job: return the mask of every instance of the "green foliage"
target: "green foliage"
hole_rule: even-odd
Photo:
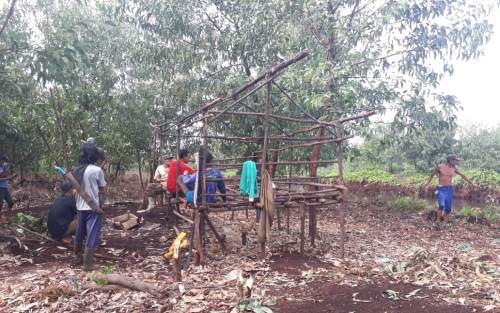
[[[471,217],[475,219],[476,221],[481,220],[486,220],[490,222],[499,222],[500,220],[500,207],[496,206],[488,206],[490,207],[480,208],[476,208],[468,207],[462,208],[461,212],[460,210],[460,215],[464,217]]]
[[[454,96],[436,94],[434,89],[442,78],[453,73],[453,60],[477,58],[491,35],[492,27],[487,18],[494,5],[447,0],[429,1],[374,1],[369,0],[325,1],[242,0],[160,1],[81,1],[39,0],[17,7],[0,41],[0,148],[23,169],[49,169],[55,164],[69,165],[76,163],[79,143],[92,135],[106,151],[111,167],[126,169],[146,160],[152,168],[158,155],[175,149],[174,127],[166,127],[161,134],[164,140],[152,139],[153,125],[165,123],[171,126],[176,119],[210,99],[229,94],[246,81],[305,47],[311,51],[308,59],[290,68],[278,81],[287,92],[317,118],[328,120],[374,108],[382,112],[390,105],[396,114],[390,128],[383,130],[382,148],[376,147],[363,161],[392,172],[406,169],[402,162],[408,159],[417,170],[427,169],[455,144],[455,117],[458,106]],[[240,136],[260,136],[262,132],[259,120],[231,117],[210,126],[213,133]],[[259,149],[257,144],[211,142],[211,150],[220,155],[245,155]],[[303,116],[302,112],[289,104],[288,99],[272,88],[273,113]],[[183,141],[181,145],[191,148],[200,144],[200,131],[198,126],[184,129],[183,134],[191,137]],[[266,92],[262,90],[245,101],[245,110],[261,111]],[[366,120],[346,127],[345,133],[366,136],[371,133]],[[303,126],[276,120],[271,131],[280,135]],[[309,148],[302,151],[283,151],[281,159],[304,159],[312,153]],[[335,157],[335,145],[324,145],[322,158]],[[367,175],[376,181],[390,182],[388,176]]]
[[[493,188],[500,186],[500,174],[499,172],[483,169],[472,169],[468,170],[463,170],[463,174],[476,184],[481,186]],[[454,184],[458,186],[463,185],[467,185],[468,183],[464,181],[461,177],[455,177]]]
[[[362,169],[364,170],[352,171],[347,171],[344,175],[344,179],[347,181],[353,181],[373,183],[378,183],[395,184],[396,182],[395,176],[383,170],[379,169]]]
[[[12,216],[11,215],[10,222],[13,224],[20,225],[28,228],[34,231],[38,232],[43,233],[47,231],[47,225],[42,220],[31,215],[19,212],[18,213]]]
[[[428,204],[426,200],[421,199],[413,197],[399,197],[389,202],[388,207],[404,211],[410,211],[414,212],[421,211],[428,208]]]
[[[457,146],[457,153],[462,159],[461,165],[467,168],[482,168],[500,173],[500,125],[490,128],[485,128],[478,125],[467,125],[458,129],[459,142]]]
[[[112,273],[117,266],[118,266],[118,262],[114,261],[112,262],[110,262],[104,267],[103,272],[104,274],[108,274]]]

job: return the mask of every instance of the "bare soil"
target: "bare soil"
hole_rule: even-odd
[[[127,212],[137,213],[141,205],[142,195],[138,180],[128,177],[114,192],[109,199],[103,237],[107,244],[99,249],[99,253],[116,258],[114,271],[156,285],[165,295],[161,297],[120,288],[106,290],[96,287],[89,276],[74,265],[70,249],[29,235],[19,237],[26,249],[16,249],[0,256],[0,312],[239,312],[236,308],[240,299],[237,282],[227,278],[228,272],[242,271],[244,280],[253,279],[252,297],[261,301],[275,312],[346,312],[386,313],[407,312],[454,312],[500,312],[500,225],[465,224],[455,219],[449,227],[438,231],[432,230],[430,222],[421,214],[396,211],[365,203],[347,203],[318,211],[319,238],[316,247],[311,247],[307,241],[305,255],[299,254],[299,212],[292,212],[290,230],[287,234],[283,217],[281,231],[274,222],[272,239],[265,261],[259,257],[259,245],[256,238],[254,212],[237,212],[233,221],[228,213],[209,216],[226,240],[227,250],[224,255],[211,232],[207,233],[207,266],[197,267],[187,263],[188,256],[182,252],[184,267],[182,288],[173,281],[170,266],[162,256],[175,237],[172,220],[163,207],[143,216],[145,221],[138,227],[127,231],[115,229],[108,219]],[[346,258],[340,259],[338,211],[342,208],[346,210],[347,227]],[[45,215],[49,205],[30,202],[30,206],[18,207],[24,212],[40,217]],[[390,299],[382,297],[385,290],[394,290],[401,296],[412,295],[405,299]],[[98,260],[100,270],[108,269],[112,263],[108,260]],[[248,245],[242,246],[241,231],[248,232]],[[177,223],[177,227],[189,231],[189,224]],[[120,200],[135,200],[131,202],[112,204]],[[367,192],[368,200],[374,196]]]

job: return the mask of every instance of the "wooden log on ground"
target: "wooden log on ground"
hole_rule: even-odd
[[[105,274],[98,272],[93,272],[90,277],[93,281],[97,280],[104,281],[108,284],[112,284],[122,286],[133,290],[145,292],[149,293],[155,296],[161,296],[161,291],[154,286],[150,284],[145,283],[137,279],[126,276],[119,274]]]
[[[42,234],[32,231],[29,229],[21,225],[15,224],[14,227],[16,227],[20,228],[29,233],[39,237],[50,242],[57,244],[57,245],[66,247],[70,249],[70,252],[73,247],[61,241],[58,241]],[[103,254],[96,253],[93,255],[97,258],[115,261],[119,261],[121,259],[120,258],[112,256],[103,255]]]
[[[173,214],[182,219],[190,224],[194,224],[194,221],[185,216],[181,214],[175,210],[173,210]]]

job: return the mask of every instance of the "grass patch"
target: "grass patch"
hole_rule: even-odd
[[[399,197],[389,202],[388,207],[404,211],[410,211],[415,212],[424,210],[428,208],[428,204],[425,200],[413,197]]]
[[[460,216],[467,218],[468,221],[479,222],[477,221],[485,220],[491,222],[500,222],[500,206],[490,206],[492,207],[480,208],[471,208],[467,207],[462,209],[460,212]]]

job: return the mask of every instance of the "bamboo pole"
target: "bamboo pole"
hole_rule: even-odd
[[[290,161],[268,162],[258,162],[257,165],[260,165],[264,167],[267,165],[309,165],[313,163],[324,164],[331,164],[336,163],[339,161],[335,159],[336,160],[330,160],[308,161]],[[235,168],[242,167],[242,164],[236,163],[215,163],[217,164],[212,164],[213,167],[226,168],[234,167]],[[267,147],[266,150],[267,152]]]
[[[304,252],[305,233],[305,204],[302,204],[300,207],[300,253],[303,254]]]
[[[335,142],[343,141],[354,138],[354,135],[350,135],[340,138],[331,138],[328,140],[321,141],[317,141],[305,144],[292,145],[286,146],[282,148],[276,149],[270,149],[270,151],[282,151],[287,150],[293,148],[308,147],[318,145]]]
[[[272,87],[271,83],[272,79],[268,79],[269,82],[267,86],[267,99],[265,107],[264,130],[264,140],[263,144],[262,153],[261,174],[262,178],[266,169],[267,153],[268,146],[269,126],[269,116],[271,113],[271,107]],[[266,244],[265,239],[261,242],[261,250],[262,258],[265,259],[266,248]],[[267,211],[262,208],[260,220],[266,219]],[[260,187],[263,189],[263,186]],[[276,163],[278,162],[273,162]]]
[[[244,96],[235,101],[230,105],[221,111],[220,112],[212,111],[208,111],[206,112],[213,113],[211,112],[217,113],[209,122],[209,124],[213,123],[216,120],[222,115],[224,114],[232,108],[243,101],[251,95],[253,94],[267,84],[273,79],[276,77],[274,76],[269,77],[271,78],[267,78],[264,82],[253,89]]]

